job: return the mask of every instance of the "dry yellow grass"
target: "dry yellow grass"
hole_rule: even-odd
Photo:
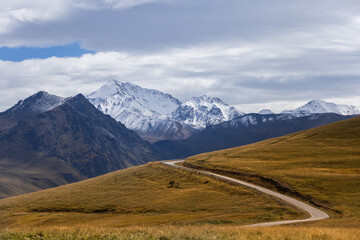
[[[221,171],[273,188],[274,186],[257,175],[273,180],[323,206],[332,219],[315,223],[266,228],[243,228],[238,225],[273,220],[303,218],[304,214],[251,190],[193,173],[172,168],[156,163],[120,171],[74,184],[7,199],[0,200],[0,239],[105,239],[225,239],[312,240],[359,239],[360,231],[360,117],[311,130],[242,147],[195,156],[185,161],[189,164]]]
[[[131,227],[116,229],[104,229],[91,227],[79,229],[71,228],[47,228],[23,229],[25,228],[5,230],[0,233],[0,239],[5,240],[35,239],[42,240],[81,240],[85,239],[90,240],[100,239],[105,240],[127,239],[142,240],[147,240],[151,239],[156,240],[175,240],[192,239],[201,240],[205,239],[220,240],[277,240],[358,240],[360,235],[360,229],[327,228],[311,227],[307,228],[303,227],[282,227],[260,228],[244,228],[232,226],[220,226],[204,225],[202,226],[170,226],[148,227]]]
[[[81,227],[91,225],[99,227],[120,227],[132,225],[185,224],[245,224],[285,219],[293,219],[305,217],[304,213],[276,201],[266,196],[251,190],[219,181],[215,179],[190,172],[172,168],[159,163],[151,163],[146,165],[123,170],[80,182],[38,192],[11,198],[0,200],[0,228],[24,226],[32,227],[41,226],[47,227],[58,226],[64,226]]]
[[[318,226],[339,226],[360,227],[360,118],[355,118],[317,128],[241,147],[194,156],[186,160],[187,164],[210,169],[214,171],[223,171],[241,178],[270,187],[275,187],[269,181],[265,181],[256,175],[275,180],[284,186],[297,192],[313,202],[322,206],[330,215],[331,219],[317,223]]]

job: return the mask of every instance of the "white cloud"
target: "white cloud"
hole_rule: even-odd
[[[294,39],[286,44],[276,43],[274,39],[255,44],[243,42],[236,42],[186,48],[178,48],[152,53],[100,52],[94,55],[86,54],[79,58],[65,58],[33,59],[20,62],[10,62],[0,61],[0,96],[2,96],[2,111],[9,107],[21,98],[25,98],[39,90],[43,90],[63,96],[70,96],[80,92],[87,94],[95,90],[111,79],[133,82],[144,87],[153,88],[170,93],[182,100],[187,100],[192,96],[205,94],[219,97],[228,103],[236,105],[243,111],[254,112],[264,108],[270,108],[277,112],[314,98],[331,99],[349,99],[351,104],[359,105],[357,94],[360,90],[360,55],[349,56],[348,48],[341,48],[341,42],[334,45],[333,40],[323,41],[323,46],[329,45],[335,47],[321,49],[313,48],[314,41],[304,41],[302,47],[293,47],[294,42],[298,41],[297,35]],[[359,52],[360,48],[355,42],[351,46]]]
[[[8,32],[15,29],[23,24],[32,23],[44,24],[53,21],[62,19],[66,17],[77,9],[97,10],[108,9],[118,9],[122,10],[145,4],[158,2],[161,3],[178,1],[176,0],[50,0],[38,0],[34,1],[22,0],[7,0],[5,1],[0,1],[0,34]]]
[[[110,79],[133,82],[145,87],[154,88],[170,93],[182,100],[187,100],[190,96],[206,94],[216,96],[246,112],[269,108],[275,111],[296,107],[315,97],[360,105],[357,94],[360,90],[360,18],[358,14],[360,5],[354,0],[335,1],[331,0],[308,1],[304,0],[245,1],[231,0],[226,1],[208,0],[56,0],[40,0],[36,1],[15,0],[0,2],[0,44],[9,46],[28,45],[37,46],[82,41],[85,47],[100,51],[94,55],[85,55],[79,58],[52,58],[41,60],[29,60],[17,63],[0,61],[0,81],[1,111],[18,101],[42,89],[65,97],[80,92],[89,93]],[[176,3],[180,4],[148,6],[149,3]],[[128,11],[122,10],[140,5],[145,5]]]
[[[41,23],[55,20],[65,16],[70,10],[69,6],[70,0],[50,0],[52,1],[44,0],[31,1],[21,0],[13,0],[9,1],[0,1],[0,34],[12,30],[22,24],[35,22],[37,23]]]
[[[175,0],[74,0],[74,6],[80,8],[92,10],[107,9],[107,8],[114,9],[126,9],[145,4],[149,3],[164,2],[170,2]]]

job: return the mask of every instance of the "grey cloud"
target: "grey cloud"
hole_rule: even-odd
[[[82,40],[85,46],[91,49],[102,51],[114,50],[129,51],[149,50],[186,46],[203,43],[236,40],[251,41],[257,41],[278,35],[290,34],[301,29],[308,32],[316,25],[344,24],[360,7],[352,1],[314,1],[297,1],[277,0],[272,1],[254,0],[239,1],[235,0],[222,1],[214,0],[203,0],[191,1],[185,0],[172,2],[172,4],[163,4],[168,2],[141,5],[124,11],[100,8],[95,11],[73,9],[69,17],[58,21],[40,24],[28,23],[21,28],[2,36],[2,44],[49,44],[63,43]]]
[[[214,0],[180,1],[155,2],[121,10],[94,5],[92,10],[75,8],[70,11],[68,17],[49,22],[24,24],[10,32],[1,34],[0,44],[24,45],[43,45],[62,44],[80,40],[86,48],[101,51],[97,54],[84,56],[80,58],[33,60],[18,63],[0,62],[0,96],[2,96],[0,109],[4,110],[18,100],[40,90],[44,90],[64,96],[74,95],[79,91],[87,94],[99,87],[110,79],[133,82],[145,87],[154,88],[170,93],[184,101],[195,95],[207,94],[219,97],[231,104],[237,105],[241,110],[248,111],[252,109],[270,108],[277,111],[292,107],[314,98],[350,100],[352,104],[360,105],[360,99],[357,95],[360,89],[360,44],[357,40],[360,36],[360,21],[358,17],[360,6],[355,0],[338,1],[330,0],[311,1],[307,0],[275,0],[271,1],[259,0],[230,0],[224,1]]]

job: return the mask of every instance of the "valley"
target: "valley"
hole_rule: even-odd
[[[34,0],[2,0],[0,4],[0,240],[360,240],[360,1],[246,0]]]
[[[42,91],[33,95],[0,114],[0,174],[0,239],[23,238],[27,235],[31,239],[53,239],[112,238],[147,239],[153,235],[157,239],[175,239],[192,238],[209,234],[227,239],[253,239],[254,234],[261,239],[265,236],[269,239],[296,239],[295,232],[302,236],[323,236],[327,239],[336,239],[340,231],[350,239],[354,238],[359,229],[360,208],[358,204],[360,179],[359,174],[360,118],[353,114],[357,111],[353,106],[338,105],[317,100],[287,113],[275,114],[266,109],[259,114],[253,113],[245,114],[215,98],[205,96],[192,98],[189,102],[182,103],[168,95],[149,89],[143,89],[138,86],[111,81],[90,99],[81,94],[68,98],[61,98]],[[127,121],[140,120],[147,129],[142,135],[138,129],[131,130],[108,114],[110,105],[116,107],[110,111],[125,114]],[[169,100],[173,110],[166,112],[163,106],[150,103],[145,98],[155,95],[162,98],[166,110]],[[158,160],[188,157],[177,167]],[[158,129],[171,138],[150,144],[146,138],[157,139]],[[100,100],[104,93],[109,93],[109,98]],[[94,105],[95,100],[100,101],[98,106]],[[128,95],[131,91],[139,96]],[[289,224],[282,227],[276,225]]]
[[[218,98],[206,96],[194,97],[183,103],[170,95],[157,90],[143,88],[134,84],[111,80],[97,91],[85,97],[81,93],[73,97],[64,98],[41,91],[23,100],[19,100],[17,104],[0,114],[0,172],[0,198],[4,198],[70,183],[129,167],[140,165],[151,161],[182,158],[202,153],[245,145],[342,120],[352,118],[357,111],[356,107],[349,105],[339,105],[318,100],[314,100],[290,113],[274,114],[268,109],[259,114],[252,113],[246,114],[227,104]]]

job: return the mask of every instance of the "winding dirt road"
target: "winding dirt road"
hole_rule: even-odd
[[[174,160],[172,161],[163,161],[162,163],[169,166],[190,171],[193,171],[204,175],[213,176],[217,178],[225,180],[244,186],[255,189],[261,192],[272,196],[282,200],[284,202],[305,211],[305,212],[309,213],[311,217],[306,219],[298,220],[292,220],[272,222],[261,223],[249,225],[245,226],[248,227],[272,226],[288,224],[314,221],[323,220],[329,218],[328,214],[303,202],[279,193],[273,191],[260,186],[229,177],[213,173],[195,169],[190,168],[181,166],[175,164],[183,162],[186,160]]]

